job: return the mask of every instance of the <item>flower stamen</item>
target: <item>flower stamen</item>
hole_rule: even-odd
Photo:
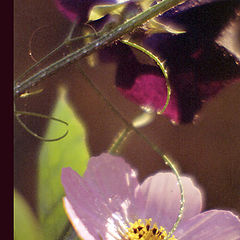
[[[129,226],[128,231],[126,234],[126,239],[129,240],[140,240],[138,239],[145,240],[159,240],[166,239],[164,238],[168,235],[165,229],[162,226],[158,227],[155,223],[151,228],[151,224],[152,220],[150,217],[149,219],[145,219],[145,224],[144,222],[143,224],[141,219],[139,219],[133,223],[130,223],[130,228]],[[168,240],[177,240],[174,236],[173,234]]]

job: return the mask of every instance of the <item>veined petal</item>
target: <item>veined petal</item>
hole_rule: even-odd
[[[182,223],[176,231],[175,234],[178,240],[190,240],[188,239],[195,240],[203,239],[216,240],[240,240],[240,222],[238,217],[231,212],[222,210],[212,210],[200,214]]]
[[[138,186],[137,176],[135,171],[130,168],[130,167],[122,158],[108,154],[103,154],[98,157],[92,157],[89,161],[88,167],[83,177],[81,177],[69,167],[62,170],[62,183],[66,193],[66,197],[72,208],[66,208],[70,217],[73,215],[81,220],[80,223],[74,225],[80,226],[84,225],[86,229],[84,233],[89,232],[90,235],[97,239],[101,236],[105,239],[106,233],[110,234],[109,236],[113,234],[117,235],[128,218],[128,208],[131,203],[134,202],[135,194],[135,190]],[[109,229],[113,231],[115,226],[115,232],[109,233]],[[82,229],[77,229],[77,231],[81,231]]]
[[[95,239],[89,232],[85,226],[82,222],[78,215],[77,215],[75,211],[72,207],[70,203],[66,197],[64,197],[63,200],[64,207],[70,221],[78,235],[80,237],[84,239],[92,240],[96,240]]]
[[[179,212],[180,204],[180,192],[176,177],[173,173],[167,172],[162,173],[158,173],[152,176],[147,178],[141,185],[139,190],[145,198],[144,214],[144,218],[152,218],[154,223],[163,226],[169,231],[170,231],[176,221]],[[201,212],[202,208],[202,203],[203,199],[201,191],[195,185],[192,179],[188,177],[181,177],[182,182],[184,190],[185,200],[185,205],[183,215],[183,222]]]

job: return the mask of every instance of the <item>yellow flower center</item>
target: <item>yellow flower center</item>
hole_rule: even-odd
[[[130,223],[130,228],[129,226],[128,231],[126,234],[128,240],[140,240],[138,239],[145,240],[157,240],[166,239],[164,238],[168,235],[165,229],[161,226],[159,227],[155,224],[151,227],[152,218],[149,219],[145,219],[145,223],[142,223],[141,219],[138,220],[134,223]],[[168,240],[177,240],[174,236],[173,234]]]

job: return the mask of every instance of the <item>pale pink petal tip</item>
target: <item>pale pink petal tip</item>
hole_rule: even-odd
[[[179,240],[190,240],[188,239],[195,240],[203,239],[214,240],[240,240],[240,223],[239,218],[230,211],[218,210],[211,210],[197,215],[189,220],[183,224],[176,230],[175,235]]]

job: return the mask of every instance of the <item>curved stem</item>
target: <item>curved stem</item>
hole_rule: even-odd
[[[166,239],[170,238],[172,234],[173,234],[181,220],[183,215],[185,199],[184,196],[184,191],[179,171],[176,167],[172,160],[169,159],[165,153],[164,155],[157,145],[155,145],[144,135],[139,131],[136,128],[135,131],[151,148],[164,160],[165,164],[169,166],[172,170],[175,175],[176,176],[180,191],[180,204],[179,213],[176,221],[168,235],[165,239]]]
[[[115,143],[117,147],[111,148],[109,149],[113,151],[119,147],[123,139],[124,141],[124,137],[128,131],[133,131],[141,138],[164,160],[165,164],[169,166],[172,170],[175,175],[176,176],[180,191],[180,207],[178,216],[176,221],[168,235],[165,239],[166,239],[170,238],[173,233],[176,229],[181,220],[183,215],[184,205],[185,200],[184,197],[184,191],[179,171],[173,161],[168,158],[167,155],[162,152],[157,145],[153,144],[149,139],[136,128],[131,124],[128,121],[118,110],[101,92],[98,88],[89,78],[83,70],[82,70],[80,66],[79,69],[82,75],[89,85],[94,89],[97,94],[111,110],[112,111],[121,119],[126,126],[126,130],[122,132],[122,133]]]
[[[41,70],[30,77],[24,81],[20,83],[16,83],[16,85],[14,88],[14,96],[18,96],[26,90],[36,84],[42,79],[48,76],[60,68],[64,66],[88,55],[107,44],[119,39],[123,35],[132,31],[143,24],[148,20],[158,15],[163,13],[173,7],[185,1],[186,0],[164,0],[145,11],[128,20],[122,24],[113,29],[113,30],[106,33],[82,48],[75,51],[75,52],[71,53],[59,60]]]
[[[130,133],[132,132],[132,129],[128,127],[119,132],[118,136],[114,140],[111,146],[108,150],[108,152],[112,154],[116,154],[118,153],[121,146],[125,141]]]
[[[139,45],[135,43],[130,42],[127,40],[121,40],[121,42],[137,49],[141,51],[147,55],[155,61],[162,71],[164,76],[166,80],[167,92],[167,98],[165,104],[161,110],[157,110],[159,111],[156,113],[160,114],[164,113],[168,105],[170,100],[171,90],[170,83],[168,77],[167,69],[165,68],[163,63],[160,61],[158,57],[146,49]]]

